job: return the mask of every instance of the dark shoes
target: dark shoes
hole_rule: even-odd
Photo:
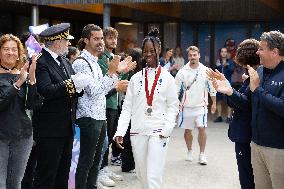
[[[227,125],[228,123],[229,125],[232,120],[232,118],[227,117],[226,121]]]
[[[214,123],[218,123],[223,121],[222,117],[217,117],[214,121]]]
[[[136,173],[135,167],[134,169],[128,170],[122,170],[122,172],[129,173]]]
[[[223,120],[222,117],[217,117],[214,121],[215,123],[219,123],[224,121]],[[227,117],[226,119],[226,123],[229,124],[232,120],[232,118]]]

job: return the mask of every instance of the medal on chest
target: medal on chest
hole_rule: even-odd
[[[144,113],[148,116],[151,116],[152,111],[153,111],[151,106],[147,106],[146,108],[146,112]]]
[[[157,84],[161,71],[161,65],[160,67],[159,65],[158,70],[155,76],[155,77],[151,90],[150,94],[149,92],[148,85],[148,71],[149,70],[145,69],[145,90],[147,102],[147,105],[145,111],[145,115],[147,116],[151,116],[153,112],[152,104],[153,100],[153,98],[156,86],[157,86]]]

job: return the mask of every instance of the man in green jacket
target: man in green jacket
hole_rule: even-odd
[[[107,100],[106,101],[106,106],[107,128],[107,132],[109,145],[112,144],[112,151],[111,164],[116,165],[121,165],[120,155],[121,151],[116,145],[112,138],[113,138],[117,128],[117,122],[119,114],[118,113],[118,92],[126,92],[128,84],[128,74],[119,74],[120,81],[117,83],[116,87],[111,90],[106,96]],[[113,52],[117,45],[118,31],[112,27],[108,27],[103,30],[104,39],[105,43],[105,49],[98,61],[99,64],[103,73],[103,75],[107,73],[108,69],[108,64],[112,59],[114,55]],[[108,165],[108,160],[109,150],[107,147],[102,163],[102,168]],[[125,61],[129,61],[128,57]],[[123,62],[120,63],[123,64]]]

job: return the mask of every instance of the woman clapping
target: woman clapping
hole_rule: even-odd
[[[37,94],[35,85],[36,81],[35,77],[36,59],[34,55],[31,66],[25,62],[25,56],[23,46],[19,39],[15,36],[11,34],[5,34],[0,37],[0,121],[0,152],[1,150],[0,159],[0,188],[15,189],[21,189],[21,182],[32,146],[33,141],[32,136],[32,126],[31,121],[26,112],[28,108],[32,109],[36,101],[35,99]]]

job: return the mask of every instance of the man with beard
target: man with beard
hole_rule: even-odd
[[[122,164],[121,163],[119,155],[120,155],[120,151],[115,144],[115,143],[112,139],[116,131],[117,126],[118,110],[118,92],[126,92],[126,91],[128,84],[128,80],[123,80],[128,78],[128,74],[121,74],[119,77],[120,80],[116,85],[107,95],[106,105],[107,125],[108,140],[112,145],[112,153],[111,164],[118,165]],[[117,42],[118,34],[117,30],[111,27],[106,27],[103,31],[105,45],[105,49],[103,54],[99,58],[98,62],[102,70],[104,76],[107,73],[108,69],[108,61],[112,59],[114,55],[113,52],[117,46]],[[104,167],[108,165],[108,154],[109,154],[108,150],[107,150],[104,156],[102,167]]]
[[[188,150],[186,161],[193,161],[192,150],[192,139],[193,141],[192,131],[196,126],[199,132],[198,137],[198,141],[200,148],[199,162],[202,166],[207,164],[206,156],[204,154],[206,142],[206,134],[205,129],[207,126],[207,117],[208,95],[209,92],[211,97],[213,104],[212,102],[211,112],[214,113],[216,109],[216,92],[211,82],[207,79],[206,72],[208,68],[199,62],[200,56],[199,49],[195,46],[191,46],[187,49],[188,55],[189,63],[180,70],[176,76],[176,82],[179,90],[182,88],[183,94],[181,101],[181,107],[182,111],[180,113],[182,117],[180,126],[185,129],[184,137]]]
[[[119,113],[118,112],[118,92],[126,92],[128,84],[128,80],[123,80],[127,78],[128,74],[120,74],[119,77],[120,81],[118,81],[116,85],[106,96],[106,107],[107,129],[107,137],[108,137],[105,141],[105,146],[103,150],[103,156],[101,168],[98,180],[101,183],[106,186],[114,186],[114,181],[110,180],[109,176],[110,177],[115,180],[122,180],[122,176],[117,175],[107,168],[108,164],[109,149],[109,145],[112,144],[112,150],[111,165],[120,165],[121,161],[120,157],[121,149],[118,148],[116,144],[112,139],[117,129],[117,122]],[[109,66],[109,60],[112,60],[114,55],[113,52],[117,45],[118,34],[117,30],[111,27],[106,27],[103,31],[105,46],[105,50],[101,55],[98,62],[104,76],[108,72]]]
[[[72,66],[75,72],[90,76],[90,84],[84,88],[84,94],[78,101],[78,108],[76,114],[76,123],[80,129],[80,153],[75,178],[75,189],[97,188],[96,184],[99,168],[99,164],[101,157],[103,143],[106,136],[106,99],[105,95],[114,87],[118,80],[117,74],[127,71],[135,63],[129,62],[130,64],[119,69],[118,66],[120,62],[120,56],[115,56],[109,64],[108,72],[103,76],[102,71],[97,62],[99,55],[104,51],[104,40],[102,28],[93,24],[88,24],[83,29],[81,39],[79,40],[78,45],[82,53],[79,58],[74,61]]]
[[[35,172],[34,184],[33,189],[68,189],[68,184],[69,172],[71,163],[73,139],[74,133],[74,128],[76,104],[76,88],[85,86],[77,83],[79,76],[75,74],[68,60],[63,57],[68,51],[69,40],[74,38],[69,33],[70,23],[64,23],[52,26],[43,31],[40,35],[45,41],[45,47],[42,51],[42,54],[37,61],[36,76],[38,91],[43,98],[43,103],[41,108],[34,110],[33,115],[34,138],[36,143],[37,160],[37,164]],[[87,85],[87,79],[82,83]]]

